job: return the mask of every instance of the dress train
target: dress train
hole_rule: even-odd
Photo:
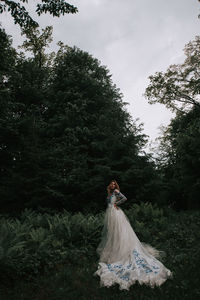
[[[120,291],[124,289],[129,290],[130,286],[137,281],[140,284],[145,284],[152,287],[159,286],[165,282],[168,278],[172,277],[172,272],[163,265],[158,259],[160,256],[161,252],[154,248],[150,245],[139,241],[139,240],[131,226],[128,218],[120,208],[117,209],[114,207],[115,199],[114,197],[109,204],[106,210],[101,238],[101,240],[96,250],[100,257],[98,265],[98,270],[92,275],[100,277],[100,286],[104,286],[109,287],[118,282]]]

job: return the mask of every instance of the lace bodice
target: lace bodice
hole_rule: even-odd
[[[107,204],[110,205],[114,205],[115,202],[118,205],[126,201],[127,199],[121,192],[117,193],[115,190],[112,194],[113,195],[107,196],[106,201],[107,199]]]

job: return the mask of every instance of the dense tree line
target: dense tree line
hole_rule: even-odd
[[[32,51],[33,56],[28,58],[22,53],[18,54],[11,46],[11,40],[1,28],[2,50],[1,54],[5,65],[1,71],[1,118],[0,122],[1,142],[0,150],[1,166],[1,183],[0,194],[2,210],[22,209],[26,207],[46,207],[59,209],[64,208],[74,211],[81,210],[98,210],[105,207],[106,186],[112,178],[116,178],[128,197],[136,202],[143,201],[156,201],[158,189],[158,176],[154,168],[154,164],[144,152],[143,148],[147,141],[147,137],[143,134],[141,125],[134,121],[126,109],[126,105],[123,101],[123,96],[112,80],[109,70],[89,54],[75,47],[71,48],[60,43],[60,48],[55,55],[46,56],[44,51],[52,33],[49,27],[39,37],[39,31],[34,30],[28,34],[23,46],[27,50]],[[37,51],[31,44],[33,37],[40,42]],[[8,50],[12,55],[7,58]]]
[[[52,40],[52,27],[48,26],[41,32],[35,27],[23,27],[22,32],[26,37],[19,54],[12,46],[12,40],[1,27],[0,32],[0,151],[1,175],[0,188],[1,211],[23,210],[25,207],[36,208],[42,207],[56,209],[66,208],[71,211],[97,211],[105,207],[106,186],[111,179],[116,179],[129,200],[138,203],[142,201],[155,202],[161,205],[169,205],[179,209],[199,208],[200,182],[199,164],[200,144],[199,60],[200,54],[200,40],[198,36],[184,47],[186,59],[182,64],[169,66],[166,72],[158,72],[150,77],[150,82],[146,90],[146,96],[151,104],[160,102],[177,114],[163,132],[155,159],[143,151],[148,139],[142,130],[142,124],[138,124],[127,111],[123,96],[112,80],[109,70],[90,54],[76,47],[68,47],[59,42],[59,51],[46,54],[46,48]],[[25,54],[26,50],[33,54],[27,58]]]
[[[159,103],[163,104],[174,112],[175,116],[163,132],[163,135],[159,138],[160,142],[159,146],[158,163],[158,167],[162,175],[164,187],[163,192],[165,198],[164,202],[173,203],[175,207],[179,209],[183,208],[186,209],[199,208],[200,186],[200,98],[200,37],[198,36],[186,45],[184,50],[185,54],[185,61],[181,64],[175,65],[171,65],[166,72],[158,72],[154,75],[150,77],[150,83],[146,90],[146,96],[151,104],[155,103]]]

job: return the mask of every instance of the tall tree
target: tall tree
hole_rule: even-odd
[[[40,150],[39,136],[39,131],[42,126],[42,113],[44,109],[44,94],[43,89],[46,83],[48,76],[47,69],[39,68],[33,59],[26,59],[22,56],[17,55],[16,51],[11,46],[11,41],[6,35],[4,30],[1,30],[1,43],[2,48],[1,55],[3,55],[3,65],[1,65],[0,73],[3,74],[2,79],[2,84],[0,89],[1,105],[0,132],[1,131],[0,151],[1,165],[1,187],[0,191],[2,199],[1,205],[2,209],[6,206],[7,208],[12,207],[13,209],[22,206],[26,200],[34,197],[34,189],[36,181],[32,173],[38,174],[38,167],[40,163],[39,158],[42,154]]]
[[[175,117],[164,131],[160,141],[159,150],[160,148],[159,166],[162,171],[163,175],[167,201],[172,203],[178,208],[190,209],[200,207],[197,200],[200,196],[200,189],[199,180],[200,176],[199,169],[200,139],[200,97],[200,63],[200,38],[198,35],[194,41],[188,43],[185,47],[185,53],[186,57],[183,64],[175,65],[171,65],[165,73],[159,72],[150,77],[150,83],[146,90],[146,96],[150,103],[161,103],[176,113]]]
[[[180,111],[184,112],[190,110],[192,106],[197,106],[200,110],[200,102],[199,98],[200,88],[200,63],[199,65],[200,57],[200,37],[196,36],[195,40],[190,42],[185,46],[184,50],[186,57],[184,63],[180,64],[176,64],[169,66],[166,72],[157,72],[153,75],[149,77],[150,81],[150,85],[146,88],[145,95],[148,100],[150,104],[157,103],[163,104],[168,108],[175,112]]]
[[[160,153],[164,158],[164,162],[160,165],[161,171],[164,176],[165,197],[167,202],[174,205],[177,209],[193,209],[199,208],[200,186],[200,163],[199,159],[200,155],[200,111],[196,106],[186,114],[178,114],[171,122],[164,132],[162,137],[160,137]]]
[[[29,28],[22,29],[22,35],[26,35],[26,40],[24,40],[23,44],[17,48],[25,49],[24,50],[32,53],[34,58],[34,60],[39,67],[40,69],[43,65],[44,67],[47,65],[51,65],[52,62],[55,55],[54,51],[49,54],[45,53],[46,49],[52,41],[53,40],[52,35],[53,30],[53,26],[48,26],[44,29],[42,29],[41,35],[39,29],[33,27]]]
[[[49,91],[49,103],[46,111],[46,115],[49,125],[47,131],[50,135],[48,139],[50,143],[48,148],[53,152],[52,159],[52,163],[57,165],[52,168],[60,170],[56,180],[63,180],[63,189],[68,195],[67,200],[72,203],[70,205],[78,208],[82,205],[87,207],[89,204],[96,208],[105,197],[105,187],[106,183],[111,177],[125,178],[125,172],[128,175],[133,164],[133,160],[138,154],[143,138],[138,132],[138,129],[125,109],[119,89],[113,84],[108,70],[89,54],[77,48],[64,47],[61,44],[61,48],[56,59],[55,71],[52,85]],[[102,186],[102,190],[98,193],[95,192]],[[54,141],[52,144],[50,137],[54,137]],[[91,203],[89,199],[94,199]],[[56,161],[53,157],[57,157]]]
[[[72,211],[83,210],[97,211],[106,205],[106,186],[113,177],[117,179],[129,198],[135,201],[155,201],[158,193],[156,175],[153,164],[142,149],[148,139],[142,132],[142,127],[135,122],[126,109],[126,104],[120,91],[112,81],[111,75],[106,67],[101,65],[99,61],[87,53],[75,47],[71,48],[60,43],[60,48],[52,65],[39,64],[34,57],[17,56],[10,76],[7,82],[7,92],[10,98],[9,105],[5,104],[5,113],[2,117],[1,133],[4,132],[0,150],[2,161],[1,173],[2,177],[0,192],[1,209],[22,209],[26,207],[36,208],[42,206],[60,209],[65,208]]]

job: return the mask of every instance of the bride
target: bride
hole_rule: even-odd
[[[108,205],[105,213],[104,224],[101,236],[101,240],[96,250],[100,257],[98,265],[98,270],[92,275],[100,277],[100,286],[104,286],[109,287],[118,282],[120,291],[124,289],[129,290],[130,286],[137,281],[141,284],[145,284],[154,287],[155,285],[159,286],[165,282],[167,278],[172,277],[172,272],[163,265],[158,259],[162,253],[146,243],[140,242],[131,226],[129,220],[122,210],[117,206],[128,199],[121,193],[116,180],[112,180],[107,188],[108,193],[107,200]]]

